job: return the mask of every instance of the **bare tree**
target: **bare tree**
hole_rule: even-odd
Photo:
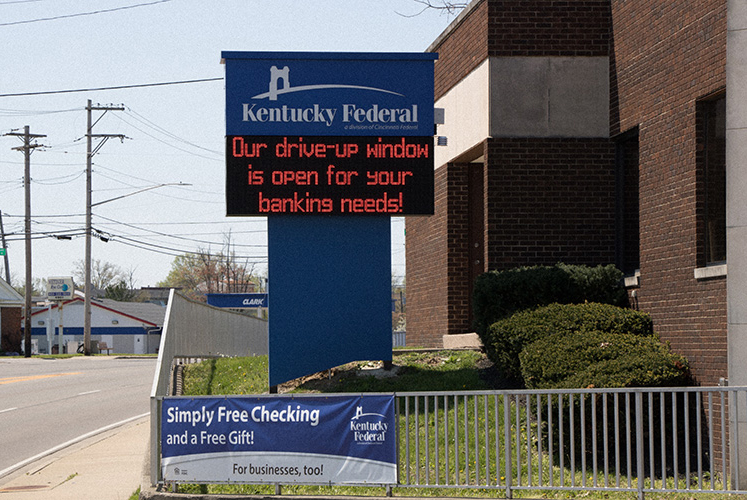
[[[117,265],[110,262],[97,259],[93,259],[91,265],[91,283],[96,289],[103,290],[118,283],[123,281],[129,285],[131,283],[133,271],[127,272]],[[85,263],[82,259],[74,263],[74,277],[77,283],[81,284],[85,283]]]
[[[460,11],[468,6],[470,2],[458,2],[447,0],[413,0],[417,3],[423,6],[422,10],[411,16],[405,16],[408,17],[414,17],[421,14],[427,10],[431,9],[440,11],[451,16],[452,15],[457,15]]]
[[[247,258],[242,260],[236,256],[231,239],[230,232],[224,238],[224,243],[221,251],[214,253],[209,249],[199,249],[194,253],[177,256],[173,261],[171,270],[165,280],[159,283],[159,286],[168,286],[181,288],[185,294],[196,300],[206,300],[205,293],[244,293],[253,291],[259,282],[259,277],[255,275],[255,264],[249,262]]]

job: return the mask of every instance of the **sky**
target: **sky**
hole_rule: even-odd
[[[23,144],[18,137],[4,134],[23,132],[25,125],[37,136],[31,158],[32,277],[71,276],[84,257],[86,181],[86,104],[125,108],[121,111],[94,112],[94,134],[125,135],[125,139],[107,139],[93,156],[92,195],[94,231],[109,241],[92,238],[92,259],[115,264],[133,275],[136,286],[155,286],[167,277],[175,256],[200,250],[220,251],[229,239],[238,258],[249,262],[259,274],[267,271],[266,219],[225,217],[224,93],[222,51],[424,52],[454,18],[410,0],[135,0],[0,0],[0,132],[0,208],[13,284],[22,284],[25,278],[23,152],[13,149]],[[405,274],[404,218],[392,218],[392,270],[397,277]],[[137,193],[141,189],[175,182],[189,185],[164,186]],[[72,240],[58,240],[54,235],[69,235]]]

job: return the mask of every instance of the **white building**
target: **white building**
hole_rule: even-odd
[[[152,303],[136,302],[120,302],[108,299],[91,299],[91,329],[92,351],[97,352],[93,345],[104,342],[112,353],[144,354],[156,352],[160,342],[161,331],[163,326],[166,308]],[[73,348],[77,349],[84,341],[84,299],[77,297],[71,300],[51,304],[44,308],[36,308],[32,314],[32,342],[37,344],[39,353],[50,353],[50,347],[60,346],[60,326],[62,325],[63,338],[62,343],[67,353]]]

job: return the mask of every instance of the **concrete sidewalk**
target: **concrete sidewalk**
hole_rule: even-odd
[[[0,500],[86,500],[128,500],[140,485],[149,447],[149,417],[144,417],[77,443],[28,465],[0,479]]]

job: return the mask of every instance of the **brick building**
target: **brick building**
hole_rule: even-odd
[[[747,179],[738,166],[747,155],[747,140],[730,140],[747,130],[747,96],[741,96],[747,59],[747,2],[736,0],[510,0],[474,0],[428,50],[440,53],[435,68],[435,107],[445,108],[445,123],[438,126],[438,135],[448,138],[448,146],[436,147],[435,216],[407,218],[408,345],[442,346],[443,336],[471,332],[471,290],[476,276],[485,271],[540,264],[616,264],[626,275],[626,284],[636,308],[651,314],[658,334],[689,359],[698,383],[712,386],[722,377],[740,378],[736,353],[747,353],[740,336],[747,314],[747,274],[747,255],[742,234],[747,211],[739,199],[739,186]],[[729,236],[729,290],[726,277],[727,232]],[[732,353],[731,371],[727,353]]]
[[[20,352],[22,343],[21,322],[22,324],[22,313],[24,305],[24,298],[19,294],[4,280],[0,278],[0,351],[5,352]]]

